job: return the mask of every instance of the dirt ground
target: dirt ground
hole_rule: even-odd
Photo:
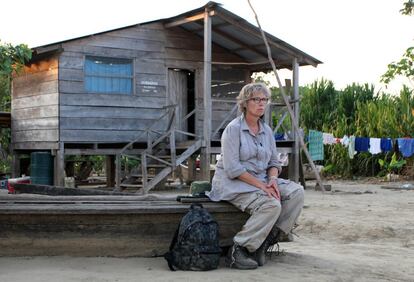
[[[196,281],[368,281],[414,281],[414,190],[398,191],[380,188],[387,183],[374,184],[358,182],[341,182],[328,182],[332,185],[332,191],[323,193],[310,189],[306,190],[305,207],[299,221],[299,226],[295,231],[299,237],[295,237],[295,242],[279,244],[283,254],[274,257],[264,266],[252,271],[243,271],[226,268],[223,264],[218,270],[206,272],[170,272],[164,258],[129,258],[125,259],[100,257],[96,258],[50,257],[0,257],[0,281],[33,281]]]

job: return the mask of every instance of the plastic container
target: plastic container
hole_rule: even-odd
[[[7,180],[8,193],[10,194],[14,194],[15,192],[14,185],[19,183],[20,184],[30,184],[31,182],[31,177],[29,176],[22,176],[24,177],[16,178],[11,178]]]
[[[30,171],[31,179],[31,183],[34,184],[49,185],[53,185],[53,158],[50,152],[32,152],[31,155]]]

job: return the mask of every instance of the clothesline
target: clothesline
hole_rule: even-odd
[[[340,144],[348,148],[348,154],[351,159],[359,152],[369,152],[372,154],[378,154],[383,152],[398,151],[402,154],[403,157],[411,157],[414,153],[414,138],[409,137],[399,138],[391,138],[387,137],[383,138],[357,137],[353,135],[349,136],[346,135],[341,138],[335,137],[330,133],[325,133],[314,130],[309,130],[308,141],[309,151],[313,160],[324,160],[324,154],[323,145],[329,145]]]

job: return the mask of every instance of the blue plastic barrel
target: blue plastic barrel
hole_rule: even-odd
[[[30,167],[31,179],[31,183],[34,184],[53,185],[53,158],[50,152],[32,152],[31,155],[31,163]]]

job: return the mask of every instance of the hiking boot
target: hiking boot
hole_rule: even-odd
[[[266,260],[266,255],[270,254],[272,250],[273,249],[271,249],[274,244],[277,244],[277,240],[279,232],[276,235],[272,230],[262,244],[252,255],[253,259],[257,262],[258,266],[262,266],[265,264]]]
[[[243,269],[244,270],[252,269],[256,269],[258,266],[257,262],[248,256],[247,252],[243,247],[236,244],[234,244],[229,250],[227,255],[226,260],[227,265],[231,268]]]

